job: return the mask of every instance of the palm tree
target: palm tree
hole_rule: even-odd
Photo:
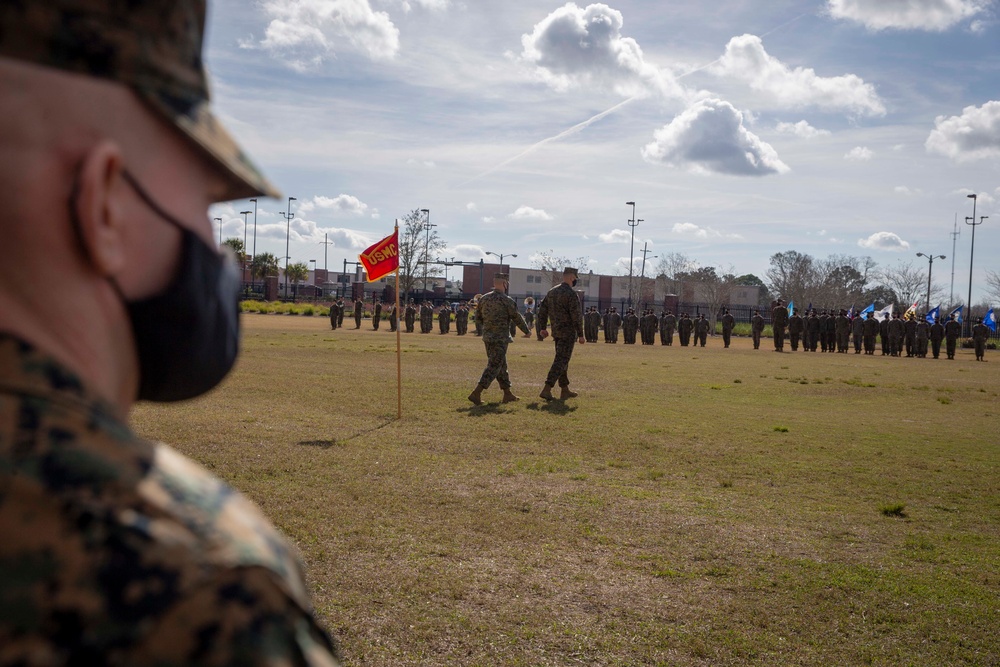
[[[278,275],[279,270],[277,258],[272,253],[266,252],[262,252],[254,258],[252,269],[252,274],[254,278],[258,278]]]
[[[297,286],[299,282],[308,279],[308,264],[300,262],[288,265],[286,268],[286,281],[288,280],[293,281],[293,302],[297,295]]]

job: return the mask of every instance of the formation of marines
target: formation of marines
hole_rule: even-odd
[[[961,323],[953,316],[943,322],[934,317],[932,322],[922,313],[895,314],[880,320],[871,313],[851,314],[847,309],[809,310],[804,316],[794,307],[791,312],[779,299],[770,310],[767,320],[758,308],[750,319],[750,334],[754,350],[759,349],[766,325],[771,324],[774,351],[784,352],[786,340],[792,351],[847,353],[918,358],[939,358],[943,346],[947,359],[954,359],[962,332]],[[712,328],[704,313],[694,317],[685,312],[676,315],[666,308],[658,317],[653,309],[645,309],[639,314],[631,307],[622,316],[614,306],[602,313],[597,306],[589,306],[581,313],[584,342],[597,343],[603,331],[604,343],[618,344],[620,332],[626,345],[655,345],[658,333],[660,345],[672,347],[676,333],[681,347],[705,347]],[[451,334],[452,323],[458,336],[467,335],[470,318],[475,324],[475,335],[481,336],[483,323],[477,316],[478,299],[460,302],[454,312],[448,303],[435,308],[429,300],[418,305],[410,298],[404,309],[405,332],[412,334],[419,319],[421,333],[431,333],[437,319],[439,335]],[[985,361],[985,351],[991,331],[979,317],[972,329],[972,339],[977,361]],[[730,347],[737,319],[724,307],[720,320],[723,348]],[[346,310],[343,299],[338,299],[330,308],[331,327],[335,329],[342,325]],[[534,328],[535,310],[532,299],[527,301],[522,318],[530,333]],[[383,305],[377,300],[373,303],[372,324],[374,330],[378,330]],[[362,300],[355,300],[353,313],[356,327],[360,329],[364,308]],[[390,305],[388,317],[391,332],[396,330],[396,308]],[[509,336],[515,336],[517,323],[512,319],[508,323]]]

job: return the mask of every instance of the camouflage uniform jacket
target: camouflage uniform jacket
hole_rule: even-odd
[[[335,647],[313,619],[297,555],[250,501],[173,449],[138,438],[106,405],[89,393],[78,378],[24,342],[0,334],[0,604],[0,660],[0,664],[200,665],[205,664],[277,665],[338,665]]]
[[[538,308],[538,330],[547,329],[549,320],[552,322],[551,331],[553,338],[583,338],[582,311],[578,295],[567,283],[563,282],[549,290]]]
[[[494,290],[480,297],[476,310],[475,319],[477,325],[481,331],[484,342],[510,340],[511,322],[526,334],[530,332],[513,299],[501,292]]]

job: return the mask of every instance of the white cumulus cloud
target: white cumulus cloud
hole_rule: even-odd
[[[787,134],[806,139],[811,139],[822,136],[827,136],[831,135],[831,131],[816,128],[812,126],[804,119],[795,123],[779,122],[776,127],[776,131],[781,134]]]
[[[936,117],[935,126],[925,143],[925,147],[929,152],[942,154],[959,162],[1000,156],[1000,101],[989,101],[981,107],[970,106],[965,108],[961,116]]]
[[[598,235],[599,240],[604,243],[612,243],[629,242],[632,237],[631,233],[625,230],[615,229],[608,233],[603,233]]]
[[[387,13],[373,10],[368,0],[265,0],[261,8],[270,20],[259,45],[297,70],[305,70],[318,66],[342,49],[356,51],[378,60],[393,58],[399,51],[399,32]]]
[[[486,258],[485,251],[482,246],[471,244],[458,244],[447,249],[443,254],[449,257],[453,257],[459,260],[468,261],[476,261]]]
[[[965,19],[984,11],[989,6],[989,0],[828,0],[828,11],[832,17],[849,20],[862,24],[870,30],[900,29],[911,30],[943,31]]]
[[[751,176],[760,176],[786,172],[790,169],[781,161],[774,148],[743,126],[743,114],[729,103],[718,99],[709,99],[697,102],[676,117],[668,124],[655,132],[653,141],[642,148],[641,155],[648,161],[678,167],[684,166],[696,172]]]
[[[354,196],[345,194],[341,194],[336,197],[332,198],[324,196],[316,196],[309,200],[302,203],[298,208],[298,212],[307,213],[319,209],[330,210],[338,212],[359,215],[363,215],[369,211],[369,206]]]
[[[858,240],[858,245],[863,248],[872,250],[893,251],[900,252],[910,249],[910,244],[900,238],[897,234],[883,231],[874,233],[866,238]]]
[[[922,190],[918,188],[911,188],[907,186],[897,186],[893,189],[895,193],[909,196],[914,195],[918,195],[922,193]]]
[[[671,232],[677,235],[706,240],[711,239],[719,239],[742,240],[744,236],[734,233],[724,233],[708,226],[702,227],[693,223],[686,222],[684,223],[676,223],[671,227]]]
[[[508,218],[518,220],[524,220],[547,221],[553,220],[554,216],[541,209],[536,209],[529,206],[520,206],[517,210],[507,216]]]
[[[873,151],[866,147],[859,146],[850,150],[844,155],[844,159],[854,161],[870,161],[875,155]]]
[[[829,77],[818,76],[812,68],[797,67],[793,69],[765,51],[760,37],[747,34],[730,39],[723,55],[710,71],[719,76],[731,77],[746,82],[753,90],[769,95],[777,105],[784,108],[814,107],[826,110],[841,110],[856,114],[872,116],[884,116],[886,110],[874,87],[854,74]]]
[[[534,27],[532,33],[523,35],[521,60],[535,66],[538,77],[555,89],[562,90],[575,86],[590,86],[597,85],[630,95],[649,90],[676,93],[681,89],[668,73],[647,62],[639,45],[633,38],[622,36],[621,32],[624,22],[622,13],[600,2],[583,7],[570,2],[551,13]]]

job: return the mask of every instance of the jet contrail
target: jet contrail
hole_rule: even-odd
[[[463,187],[480,179],[533,152],[544,145],[561,139],[581,131],[590,125],[623,107],[640,96],[633,96],[554,136],[544,139],[529,147],[520,153],[461,183],[456,187]],[[762,34],[762,38],[791,24],[813,13],[804,13]],[[721,57],[706,64],[679,75],[674,79],[680,79],[713,66],[720,61]]]
[[[558,134],[540,141],[514,156],[509,158],[484,172],[458,185],[458,187],[462,187],[488,175],[521,158],[533,152],[544,145],[579,132],[595,122],[614,112],[639,97],[633,96],[594,116],[563,131]]]

